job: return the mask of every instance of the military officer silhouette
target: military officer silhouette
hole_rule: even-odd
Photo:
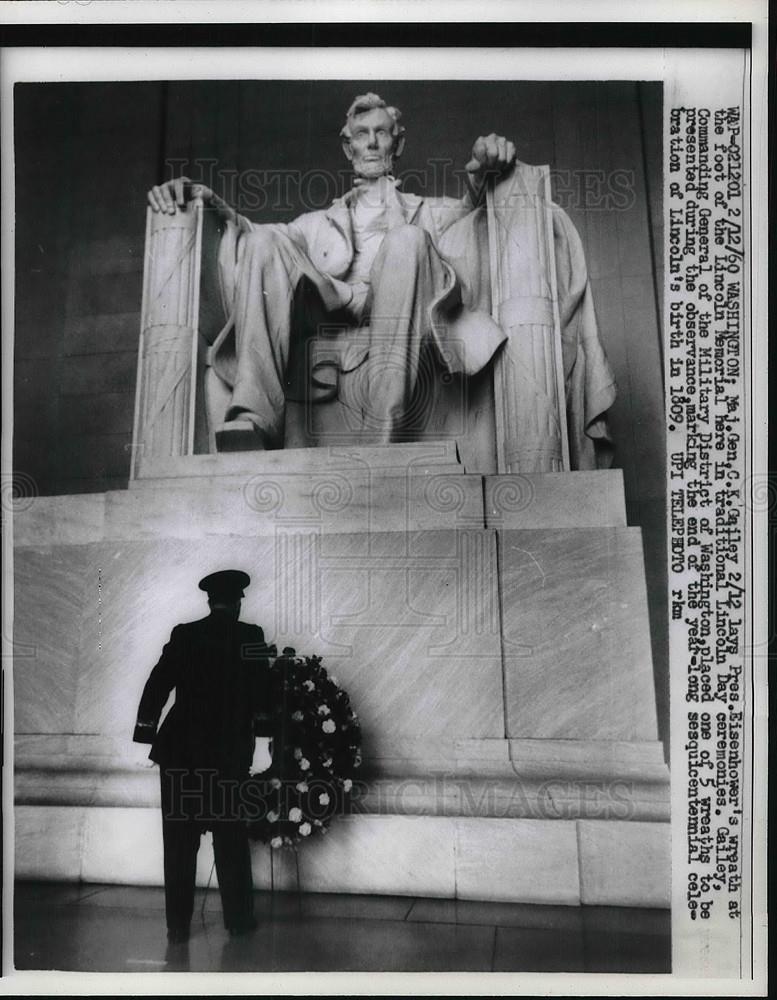
[[[225,927],[235,936],[255,928],[250,852],[246,824],[241,815],[240,785],[250,774],[262,769],[257,763],[266,749],[266,737],[271,736],[272,695],[268,657],[276,651],[266,645],[261,627],[238,621],[244,589],[251,581],[247,574],[238,570],[225,570],[208,575],[199,582],[199,588],[207,592],[210,614],[201,620],[175,626],[159,660],[147,680],[140,700],[133,740],[151,745],[149,758],[160,766],[166,910],[168,941],[176,943],[188,940],[194,901],[196,859],[202,832],[211,829]],[[159,729],[158,722],[169,695],[174,689],[175,701]]]

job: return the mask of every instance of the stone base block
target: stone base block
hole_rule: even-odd
[[[137,467],[137,478],[134,486],[147,485],[158,486],[188,483],[206,478],[229,477],[245,480],[257,475],[287,474],[297,472],[304,474],[336,471],[343,473],[368,473],[407,471],[422,473],[429,469],[439,470],[440,466],[458,468],[463,474],[464,468],[460,465],[456,439],[448,438],[444,440],[402,444],[357,446],[345,443],[311,448],[293,448],[278,450],[195,455],[149,459],[140,456]]]
[[[581,876],[581,902],[590,905],[649,906],[669,906],[669,860],[671,847],[670,825],[666,823],[601,822],[587,820],[577,823]]]
[[[666,822],[669,818],[669,778],[659,743],[625,744],[584,741],[481,740],[407,742],[396,755],[367,757],[354,785],[351,810],[359,815],[408,816],[546,820],[589,820]],[[128,741],[94,736],[37,734],[15,739],[15,801],[20,806],[159,807],[159,789],[157,769],[140,766],[134,761]]]
[[[375,471],[342,473],[337,470],[289,473],[258,473],[243,481],[203,480],[193,493],[190,484],[109,492],[106,496],[104,535],[108,540],[122,540],[270,535],[289,530],[327,534],[361,532],[402,532],[447,528],[482,528],[484,519],[481,479],[450,472],[440,465],[441,472],[429,469],[426,473]]]
[[[654,741],[658,737],[644,564],[640,529],[625,527],[546,529],[504,529],[498,531],[501,614],[503,634],[507,736],[551,740]]]
[[[143,685],[175,623],[201,618],[208,608],[195,582],[208,573],[229,565],[246,569],[253,577],[243,605],[244,619],[262,624],[267,641],[324,657],[326,666],[347,690],[362,722],[365,756],[381,755],[381,741],[502,736],[503,716],[495,533],[481,530],[402,533],[323,534],[293,530],[277,537],[211,536],[193,544],[189,538],[102,542],[83,547],[16,548],[15,561],[19,591],[14,639],[31,647],[15,690],[18,733],[116,734],[129,743]]]
[[[626,514],[622,470],[599,470],[595,471],[568,473],[537,473],[507,474],[484,476],[484,485],[486,526],[501,529],[514,529],[626,526]]]
[[[349,892],[566,905],[594,904],[651,907],[669,906],[669,824],[462,817],[360,815],[340,819],[327,835],[303,845],[299,852],[299,889],[308,892]],[[162,878],[161,820],[158,808],[97,808],[66,806],[17,806],[16,811],[16,876],[22,878],[161,886]],[[288,852],[274,852],[272,881],[276,889],[297,889],[295,857]],[[271,886],[270,848],[257,843],[252,849],[255,887],[266,890]],[[207,885],[212,863],[211,839],[204,837],[198,858],[198,886]]]

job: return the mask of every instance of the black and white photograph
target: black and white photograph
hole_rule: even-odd
[[[4,357],[13,361],[12,431],[4,421],[3,514],[12,520],[12,613],[5,772],[6,852],[4,966],[23,973],[136,973],[149,990],[158,974],[215,973],[477,973],[554,974],[693,975],[676,938],[728,906],[728,923],[742,916],[739,845],[742,719],[738,605],[735,570],[700,542],[720,495],[702,481],[738,478],[740,363],[740,254],[734,213],[715,223],[694,150],[725,131],[713,172],[737,205],[740,112],[673,110],[676,87],[651,51],[629,71],[597,72],[595,50],[496,50],[403,48],[305,49],[268,47],[179,51],[128,71],[127,53],[90,49],[62,75],[24,72],[2,90],[12,114],[13,262],[11,329],[4,314]],[[724,324],[712,403],[727,407],[714,442],[702,436],[705,340]],[[701,882],[676,872],[679,822]],[[678,819],[676,764],[694,741]],[[727,596],[724,611],[705,590],[710,561]],[[716,738],[730,756],[714,765],[703,747]],[[704,313],[705,277],[721,308]],[[674,659],[681,625],[689,664]],[[729,463],[704,471],[719,446]],[[684,477],[682,526],[674,479]],[[688,368],[675,361],[681,329]]]

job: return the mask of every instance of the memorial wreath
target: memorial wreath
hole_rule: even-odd
[[[272,848],[291,847],[317,833],[325,834],[333,816],[347,812],[350,804],[354,775],[361,763],[361,733],[356,713],[351,706],[349,696],[323,666],[320,657],[297,656],[292,648],[287,648],[270,664],[276,692],[272,765],[267,771],[250,780],[253,817],[248,824],[250,838],[270,844]]]

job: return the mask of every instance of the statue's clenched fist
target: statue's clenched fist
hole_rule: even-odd
[[[494,173],[498,174],[504,172],[514,163],[516,156],[515,143],[492,132],[489,136],[480,136],[473,145],[471,159],[466,165],[466,169],[473,180],[480,180],[488,174]]]
[[[214,194],[212,190],[203,184],[193,182],[188,178],[183,176],[153,187],[148,191],[147,198],[149,204],[153,211],[174,215],[178,207],[183,207],[187,202],[199,197],[206,203],[213,200]]]

